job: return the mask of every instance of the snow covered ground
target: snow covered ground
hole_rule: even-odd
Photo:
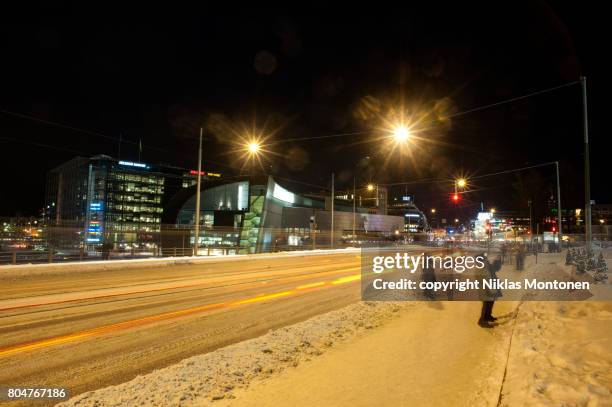
[[[476,323],[480,307],[479,302],[391,302],[359,303],[207,354],[194,357],[123,384],[85,393],[60,405],[65,406],[192,406],[199,405],[230,406],[374,406],[496,406],[612,406],[612,302],[600,301],[576,302],[530,302],[502,301],[495,304],[494,314],[500,317],[499,325],[493,329],[481,329]],[[565,267],[562,254],[539,256],[537,267],[530,261],[524,276],[560,268],[571,274],[571,267]],[[500,274],[512,273],[511,267],[506,267]]]
[[[502,396],[502,405],[513,406],[612,406],[612,302],[597,301],[590,302],[526,302],[522,304],[518,314]]]
[[[156,406],[201,405],[225,398],[232,398],[234,390],[246,387],[255,380],[260,380],[277,374],[290,367],[294,367],[322,354],[339,343],[363,334],[406,309],[413,307],[415,303],[358,303],[285,328],[270,332],[263,336],[226,347],[210,353],[189,358],[175,365],[138,377],[131,381],[117,386],[113,386],[80,395],[60,404],[62,406]]]

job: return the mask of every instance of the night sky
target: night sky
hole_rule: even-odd
[[[143,145],[141,161],[195,168],[198,128],[205,127],[205,168],[228,174],[266,171],[294,190],[306,192],[329,188],[331,171],[336,173],[337,188],[352,188],[354,174],[358,184],[412,182],[397,189],[415,194],[417,206],[448,211],[451,179],[459,174],[474,176],[551,161],[560,160],[564,208],[583,206],[582,98],[579,84],[522,100],[452,117],[457,113],[578,80],[582,74],[588,77],[592,173],[592,198],[599,203],[612,203],[609,181],[606,111],[610,84],[608,62],[607,14],[593,7],[560,7],[544,2],[510,3],[505,8],[480,5],[446,5],[375,8],[278,10],[238,9],[220,13],[204,8],[162,10],[154,16],[123,10],[108,14],[96,10],[51,6],[0,22],[1,65],[0,128],[2,193],[0,216],[35,214],[44,202],[45,173],[75,155],[118,154],[120,136],[122,159],[137,160],[139,139]],[[555,185],[553,166],[516,174],[475,179],[463,201],[461,216],[473,215],[479,203],[500,209],[526,209],[526,200],[531,197],[540,204]],[[387,150],[382,123],[399,112],[420,120],[416,140],[406,152]],[[237,134],[256,128],[268,137],[263,168],[244,164],[236,151]],[[425,179],[448,179],[448,182],[416,182]],[[312,139],[339,133],[347,136]],[[23,118],[9,112],[30,116],[39,120]]]

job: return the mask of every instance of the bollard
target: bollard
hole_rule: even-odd
[[[82,261],[83,261],[84,255],[84,249],[82,246],[80,249],[79,256],[79,260]]]
[[[12,256],[12,264],[14,264],[14,266],[17,262],[17,252],[15,251],[13,251]]]
[[[49,250],[48,253],[48,262],[51,263],[52,263],[53,258],[53,254],[52,250]]]

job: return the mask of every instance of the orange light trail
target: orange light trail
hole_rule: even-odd
[[[169,290],[187,288],[191,288],[210,285],[212,287],[216,287],[211,282],[203,282],[201,283],[183,284],[154,288],[141,289],[105,294],[92,295],[85,297],[70,298],[63,300],[51,300],[28,304],[21,304],[5,307],[0,307],[0,311],[7,311],[26,308],[30,308],[42,306],[63,304],[66,303],[82,301],[110,298],[119,296],[139,294],[150,293]],[[352,267],[350,268],[335,270],[330,270],[330,272],[345,271],[359,269]],[[262,283],[267,283],[268,281],[263,280]],[[257,283],[260,281],[254,281],[250,283]],[[291,278],[294,276],[287,276],[287,278]],[[300,274],[294,277],[301,277]]]
[[[268,294],[263,294],[253,297],[227,303],[218,303],[205,305],[146,317],[103,326],[69,334],[59,336],[0,348],[0,357],[7,356],[26,351],[39,349],[72,342],[91,337],[115,332],[146,325],[162,321],[208,311],[264,301],[298,294],[297,290],[313,289],[327,287],[359,280],[362,277],[358,274],[336,279],[329,282],[323,281],[300,285],[293,290],[289,290]]]

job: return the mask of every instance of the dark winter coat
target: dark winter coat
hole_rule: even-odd
[[[484,265],[480,272],[480,276],[479,276],[481,280],[488,279],[497,279],[497,273],[501,268],[501,260],[499,258],[490,263],[488,259],[485,260]],[[481,288],[479,292],[481,301],[494,301],[503,295],[500,289]]]

